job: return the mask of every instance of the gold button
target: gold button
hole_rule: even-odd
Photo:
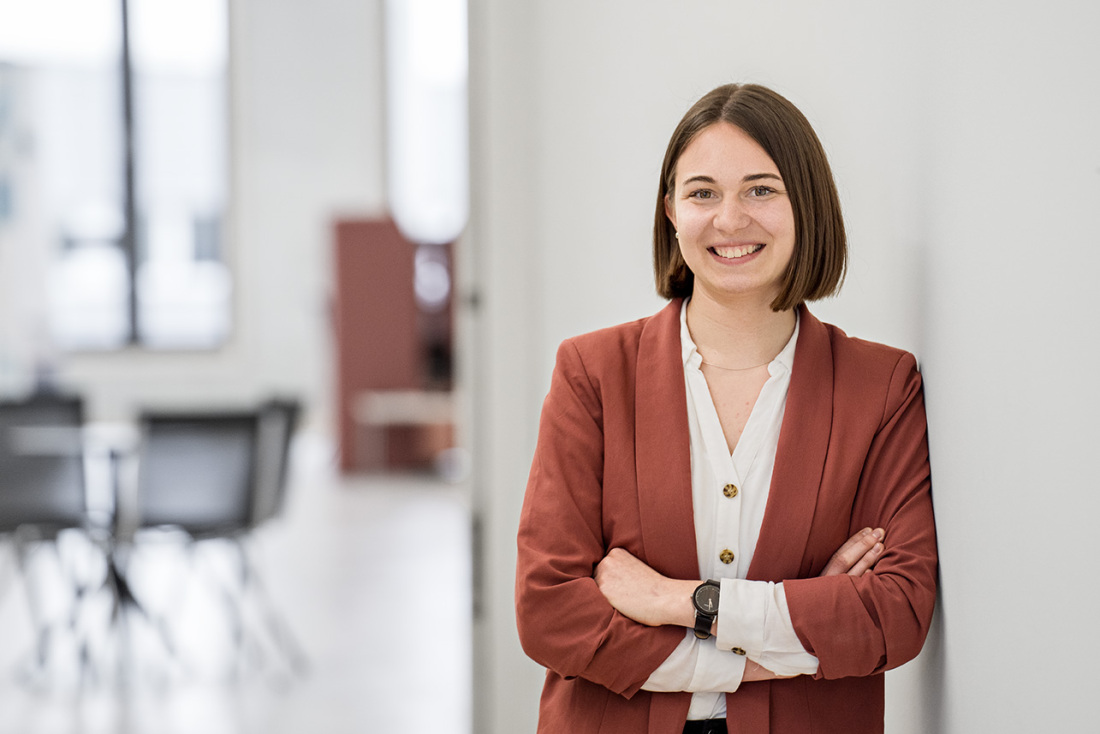
[[[720,560],[725,564],[729,564],[733,562],[735,558],[734,553],[728,549],[724,549],[720,554]]]
[[[735,647],[730,650],[735,654],[743,656],[746,655],[746,651],[742,648],[738,647]]]
[[[739,490],[734,484],[730,483],[725,485],[723,489],[723,494],[728,498],[735,498],[737,495]]]

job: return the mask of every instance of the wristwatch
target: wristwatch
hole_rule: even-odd
[[[696,637],[700,639],[708,639],[711,635],[710,629],[718,614],[720,590],[720,582],[713,580],[708,580],[695,589],[692,596],[692,601],[696,611],[694,630]]]

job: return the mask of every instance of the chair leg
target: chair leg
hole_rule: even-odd
[[[292,672],[298,675],[304,675],[308,670],[308,659],[287,621],[279,611],[274,601],[267,592],[260,574],[253,560],[245,539],[235,537],[234,542],[237,547],[241,560],[243,575],[243,586],[246,596],[251,591],[257,602],[264,625],[275,646]]]
[[[22,579],[26,597],[27,607],[33,630],[33,644],[26,664],[20,672],[20,677],[24,683],[32,685],[42,682],[46,675],[51,639],[51,630],[46,618],[39,594],[36,588],[29,570],[36,541],[17,532],[14,541],[14,549],[18,576]]]
[[[248,546],[246,538],[235,536],[227,539],[234,552],[238,574],[236,589],[223,588],[223,596],[231,622],[234,639],[235,653],[238,663],[247,666],[250,657],[254,659],[257,668],[265,667],[265,648],[271,648],[276,656],[293,676],[305,675],[309,668],[308,659],[287,622],[267,593],[260,574]],[[258,625],[252,626],[247,623],[246,616],[258,616]]]
[[[116,638],[118,642],[121,667],[119,674],[127,684],[132,673],[130,666],[135,656],[133,645],[134,620],[141,620],[147,628],[153,631],[169,661],[179,662],[178,649],[166,619],[160,615],[155,615],[139,600],[127,575],[121,549],[112,549],[107,555],[107,585],[110,590],[112,599],[111,624],[116,633]]]

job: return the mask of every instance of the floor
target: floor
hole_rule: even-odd
[[[172,535],[147,539],[129,558],[126,574],[145,613],[112,617],[114,597],[101,586],[106,566],[81,537],[64,540],[59,557],[46,545],[27,560],[36,583],[32,590],[17,573],[8,547],[0,561],[0,734],[218,734],[326,732],[330,734],[402,731],[414,720],[445,734],[469,734],[471,727],[471,585],[469,497],[466,488],[423,476],[338,477],[328,450],[303,438],[296,447],[293,480],[285,513],[255,534],[250,549],[258,580],[243,597],[234,582],[238,568],[231,544],[211,542],[188,554]],[[34,635],[27,601],[33,590],[41,618],[56,623],[44,666],[34,666]],[[77,579],[98,579],[78,601],[63,580],[62,571]],[[230,608],[242,609],[242,642],[235,646]],[[268,623],[263,613],[273,607],[284,626]],[[295,671],[293,649],[302,651],[305,665]]]

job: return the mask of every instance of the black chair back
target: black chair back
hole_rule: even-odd
[[[257,447],[257,484],[254,498],[252,524],[257,525],[279,514],[284,504],[288,477],[290,446],[300,415],[300,403],[294,400],[276,399],[264,403],[260,409],[259,437]]]
[[[84,526],[86,519],[86,494],[82,443],[83,403],[80,398],[40,393],[25,400],[0,402],[0,532],[12,532],[18,528],[30,526],[47,534],[68,528]]]
[[[140,418],[142,435],[138,466],[138,527],[176,526],[196,537],[227,534],[250,528],[252,518],[261,418],[256,411],[213,413],[147,413]]]

